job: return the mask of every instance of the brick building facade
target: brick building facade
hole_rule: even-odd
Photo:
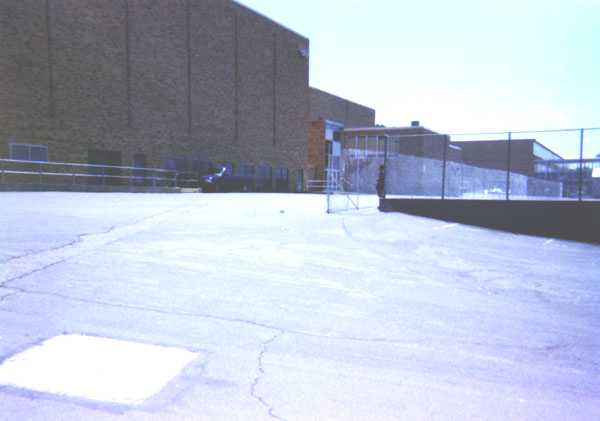
[[[375,125],[375,110],[315,88],[311,86],[310,91],[310,121],[325,120],[332,121],[340,124],[347,128],[362,127],[371,127]]]
[[[11,145],[39,145],[47,147],[47,160],[66,162],[90,162],[109,158],[112,164],[193,169],[208,163],[231,163],[235,168],[266,167],[275,174],[290,173],[289,185],[294,187],[306,168],[310,93],[308,85],[309,40],[230,0],[102,0],[96,1],[64,0],[2,0],[0,7],[0,157],[11,157]]]
[[[507,169],[509,160],[508,153],[508,139],[501,139],[497,140],[457,141],[451,143],[461,148],[463,161],[467,164],[487,168],[503,170]],[[534,139],[512,139],[510,147],[510,164],[511,172],[530,176],[534,176],[536,172],[535,166],[537,160],[550,160],[563,161],[562,157]]]

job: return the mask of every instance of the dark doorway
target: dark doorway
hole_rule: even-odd
[[[124,184],[122,178],[116,178],[122,175],[122,170],[119,168],[110,168],[116,166],[122,166],[122,156],[121,152],[117,151],[100,150],[94,149],[88,149],[88,164],[95,165],[88,168],[88,173],[98,176],[89,177],[88,182],[95,185],[119,185]],[[111,166],[109,167],[102,167],[104,166]]]
[[[137,169],[132,170],[132,183],[137,186],[147,185],[146,177],[149,175],[144,168],[147,168],[147,159],[145,154],[141,153],[138,153],[133,155],[133,164],[132,166]]]

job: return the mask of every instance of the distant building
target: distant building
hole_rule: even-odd
[[[462,161],[467,164],[480,167],[493,169],[506,170],[508,166],[508,143],[507,139],[493,140],[455,141],[451,144],[461,148]],[[512,172],[532,176],[536,173],[536,161],[541,160],[562,160],[562,157],[534,139],[511,139],[510,168]]]
[[[449,137],[422,126],[419,121],[413,121],[410,127],[361,127],[345,129],[343,135],[345,149],[351,154],[383,157],[385,144],[388,143],[388,155],[402,154],[427,158],[442,159],[444,155],[444,142]],[[456,148],[451,148],[447,159],[458,159],[458,152]]]

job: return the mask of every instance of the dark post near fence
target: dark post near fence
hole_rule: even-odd
[[[447,158],[447,152],[449,145],[449,137],[446,135],[444,135],[443,157],[442,179],[441,199],[445,201],[446,189],[446,178]]]
[[[384,139],[384,161],[383,182],[383,195],[384,199],[386,197],[387,187],[387,181],[386,183],[387,177],[387,168],[388,158],[389,136],[385,134]]]
[[[578,187],[578,195],[579,201],[583,201],[583,156],[584,134],[584,129],[580,129],[580,154],[579,158]]]
[[[510,199],[510,192],[511,182],[510,178],[511,174],[511,152],[512,136],[512,132],[508,132],[507,147],[507,168],[506,189],[506,200],[509,201]]]

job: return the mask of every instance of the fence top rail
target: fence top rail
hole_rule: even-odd
[[[552,133],[590,131],[600,131],[600,127],[589,127],[587,128],[575,128],[557,129],[535,130],[502,131],[490,132],[474,132],[452,133],[434,132],[412,133],[408,134],[394,133],[385,134],[384,136],[391,140],[399,138],[418,137],[453,136],[505,136],[508,138],[509,135]],[[387,129],[383,127],[379,130],[384,131]],[[357,137],[366,137],[364,136],[354,136]]]
[[[543,160],[534,160],[534,163],[539,164],[574,164],[585,163],[600,164],[600,159],[596,158],[594,159],[590,159],[586,158],[584,159],[565,159]]]
[[[172,173],[176,174],[179,171],[173,170],[139,167],[121,166],[107,165],[97,164],[75,163],[69,163],[49,161],[36,161],[24,160],[6,159],[0,158],[0,162],[12,163],[16,163],[36,165],[70,166],[74,167],[95,168],[123,169],[128,170],[147,171],[168,173]]]

